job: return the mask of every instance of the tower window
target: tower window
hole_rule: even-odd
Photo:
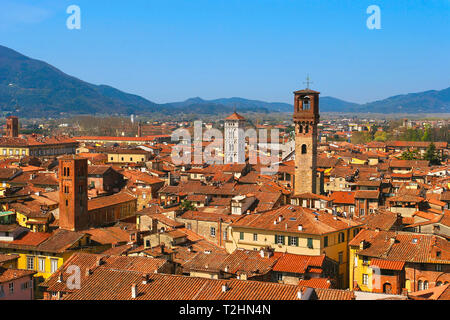
[[[305,133],[308,133],[309,131],[309,127],[307,124],[305,127]]]
[[[303,102],[303,110],[309,110],[310,108],[310,100],[308,97],[304,99]]]
[[[307,152],[307,147],[304,143],[301,148],[301,152],[302,154],[306,154]]]
[[[298,132],[301,133],[303,132],[303,127],[304,126],[300,125],[299,126]]]

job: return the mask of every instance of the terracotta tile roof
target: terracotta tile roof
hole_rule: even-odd
[[[46,252],[50,252],[59,253],[63,252],[78,242],[82,238],[86,235],[83,233],[67,230],[62,229],[58,229],[52,233],[46,240],[42,242],[38,245],[37,250]]]
[[[225,259],[230,255],[225,252],[219,251],[211,251],[213,252],[205,251],[199,252],[192,256],[186,263],[182,264],[183,271],[187,272],[198,271],[210,272],[214,272],[218,273],[221,269],[221,265],[224,259]]]
[[[111,166],[103,165],[89,165],[88,168],[88,175],[103,175],[109,170],[113,168]]]
[[[379,191],[363,190],[357,190],[355,194],[355,199],[379,199],[380,195],[380,193]]]
[[[224,119],[226,120],[245,120],[245,118],[237,113],[235,112],[229,116]]]
[[[102,208],[116,205],[127,202],[132,201],[136,199],[136,197],[127,192],[121,192],[109,196],[99,197],[92,199],[88,201],[88,211],[90,211]]]
[[[133,244],[123,244],[125,245],[116,246],[106,250],[107,251],[104,251],[100,254],[109,255],[116,255],[121,256],[119,255],[124,255],[128,252],[132,250],[134,246]]]
[[[244,215],[238,220],[232,223],[231,226],[255,229],[272,230],[272,231],[296,233],[309,234],[323,234],[340,230],[344,230],[361,224],[354,222],[354,221],[334,216],[330,214],[323,212],[314,211],[310,209],[292,205],[286,205],[277,209],[257,214]],[[302,225],[302,230],[299,230],[299,225]],[[279,220],[281,215],[281,222]]]
[[[20,257],[18,254],[1,254],[0,252],[0,264],[16,260]]]
[[[244,250],[238,249],[223,259],[220,268],[224,272],[238,275],[242,274],[246,274],[248,278],[255,276],[262,275],[266,274],[271,271],[277,259],[274,255],[267,257],[261,257],[260,252],[252,250]]]
[[[152,213],[154,214],[145,214],[152,219],[155,219],[161,223],[173,228],[179,228],[184,226],[184,223],[179,222],[172,219],[162,214],[156,213]],[[143,215],[143,210],[141,211],[139,211],[138,214]]]
[[[179,218],[184,219],[191,220],[208,221],[212,221],[216,222],[220,220],[221,218],[223,222],[232,222],[240,218],[240,216],[224,214],[207,212],[201,211],[186,211],[179,216]]]
[[[358,221],[364,224],[364,227],[370,229],[374,230],[378,228],[378,229],[388,231],[394,227],[398,220],[397,214],[392,212],[379,209],[373,214],[366,215],[358,218],[354,218],[354,220]]]
[[[15,240],[6,242],[7,241],[0,241],[0,249],[1,247],[8,248],[36,248],[43,242],[48,239],[51,235],[50,233],[34,232],[29,231],[24,233],[16,239]]]
[[[430,161],[424,160],[402,160],[392,159],[391,161],[390,159],[389,166],[392,168],[404,168],[423,167],[427,167],[429,162]]]
[[[397,196],[389,197],[385,200],[388,202],[423,202],[424,200],[424,198],[412,195],[406,194],[405,194]]]
[[[338,191],[334,191],[330,196],[330,197],[336,205],[337,204],[354,204],[355,202],[355,192]]]
[[[301,280],[298,282],[298,286],[302,286],[312,288],[319,288],[326,289],[331,288],[332,284],[330,280],[326,278],[310,278],[312,279],[305,280]]]
[[[412,299],[413,300],[425,299],[430,300],[450,300],[450,283],[448,283],[444,285],[438,286],[424,290],[408,293],[408,298]]]
[[[435,263],[450,264],[450,245],[447,240],[439,236],[427,234],[422,234],[407,232],[380,231],[362,230],[355,238],[350,241],[350,245],[359,245],[360,241],[366,240],[368,244],[364,249],[359,251],[358,254],[387,260],[412,262],[417,263]],[[436,255],[440,251],[440,256]]]
[[[380,187],[381,185],[381,180],[358,180],[356,183],[357,186],[365,186],[376,187]]]
[[[149,274],[145,285],[142,281],[142,274],[137,272],[101,269],[91,275],[81,289],[63,297],[66,300],[189,300],[298,300],[298,293],[303,287],[292,285],[255,281],[246,281],[233,279],[229,280],[221,280],[162,274]],[[345,300],[354,298],[353,293],[349,291],[319,288],[314,290],[318,299],[325,300]],[[133,299],[131,295],[131,284],[137,284],[137,298]],[[226,286],[225,292],[222,287]]]
[[[373,258],[375,259],[371,259],[370,264],[372,266],[376,266],[381,269],[394,270],[403,270],[405,263],[404,261],[393,261],[389,260],[377,259]]]
[[[3,283],[18,279],[29,276],[29,277],[35,274],[36,273],[35,271],[27,270],[16,269],[6,268],[0,267],[0,283]]]
[[[98,228],[86,230],[84,232],[90,235],[91,240],[101,244],[113,244],[127,242],[130,240],[130,234],[126,231],[125,231],[118,227],[113,226],[113,227]]]
[[[66,292],[79,291],[76,289],[70,289],[66,286],[67,278],[71,275],[66,271],[70,266],[75,265],[79,267],[81,272],[81,283],[85,286],[91,278],[95,278],[98,273],[102,274],[102,271],[112,270],[123,271],[125,274],[129,272],[134,272],[142,277],[142,273],[147,274],[157,272],[168,263],[165,259],[141,257],[139,256],[113,256],[102,254],[94,254],[77,252],[72,255],[65,263],[42,284],[42,286],[47,287],[49,291],[55,292],[60,291]],[[61,275],[62,275],[62,281],[58,281]],[[121,282],[120,278],[114,281]],[[99,288],[102,286],[98,283]],[[86,271],[90,270],[90,274]]]
[[[308,199],[320,200],[331,201],[331,198],[321,195],[310,193],[304,193],[300,194],[297,194],[292,196],[291,198]]]
[[[0,180],[9,180],[15,176],[20,174],[22,170],[21,170],[14,168],[0,168]]]
[[[355,300],[355,295],[353,291],[345,290],[328,289],[324,288],[317,288],[314,290],[318,298],[318,300]]]
[[[306,273],[309,267],[322,267],[325,260],[325,255],[316,256],[302,255],[275,252],[274,255],[278,259],[273,268],[273,271],[304,274]]]
[[[386,144],[389,147],[420,147],[425,148],[429,146],[431,142],[423,141],[387,141]],[[436,148],[446,148],[448,144],[447,142],[432,142],[435,144]],[[407,161],[409,160],[405,160],[403,161]]]

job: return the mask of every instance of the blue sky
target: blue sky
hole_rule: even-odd
[[[0,0],[0,43],[31,57],[43,60],[80,79],[97,84],[107,84],[128,92],[137,94],[156,102],[178,101],[197,96],[207,99],[236,96],[267,101],[292,102],[292,91],[303,87],[307,72],[313,80],[312,88],[321,91],[323,96],[332,96],[355,102],[367,102],[398,94],[450,87],[450,0],[192,0],[134,0],[130,1],[78,0]],[[366,27],[367,7],[374,4],[381,8],[381,30],[370,30]],[[66,8],[73,3],[81,8],[81,30],[68,30]]]

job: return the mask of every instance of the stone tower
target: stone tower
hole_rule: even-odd
[[[225,121],[224,135],[225,135],[224,141],[225,145],[225,164],[232,163],[238,163],[242,164],[245,163],[245,143],[244,128],[245,118],[235,112],[226,118]]]
[[[87,159],[72,155],[59,158],[59,228],[75,231],[82,230],[88,228],[89,222],[87,202],[88,204],[87,190],[88,168]]]
[[[8,116],[6,122],[6,136],[11,137],[18,137],[19,131],[19,126],[18,117],[14,116]]]
[[[294,113],[293,118],[295,126],[295,171],[294,194],[313,193],[317,192],[316,186],[317,146],[317,135],[318,137],[317,127],[320,118],[319,113],[319,92],[308,89],[294,91]]]

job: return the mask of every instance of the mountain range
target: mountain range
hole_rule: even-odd
[[[198,97],[189,99],[185,101],[160,104],[155,103],[137,95],[126,93],[110,86],[104,85],[95,85],[81,80],[67,74],[45,62],[27,57],[7,47],[0,46],[0,111],[17,115],[21,117],[56,117],[80,114],[116,115],[144,114],[161,114],[176,115],[181,113],[204,114],[212,115],[231,112],[235,109],[240,112],[292,112],[293,106],[287,103],[267,102],[236,97],[211,100],[204,100]],[[394,96],[389,98],[364,104],[353,103],[331,97],[320,97],[320,112],[374,113],[450,113],[450,88],[439,91],[435,90]]]

